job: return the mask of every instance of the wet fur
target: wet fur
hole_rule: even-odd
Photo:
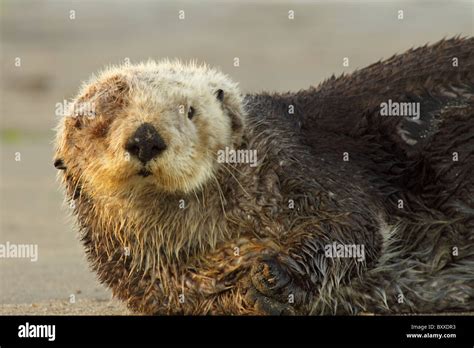
[[[201,69],[211,95],[215,88],[223,88],[226,97],[221,108],[229,118],[230,134],[215,132],[220,142],[211,152],[226,144],[258,151],[258,165],[238,164],[212,165],[201,183],[168,181],[171,191],[141,184],[121,165],[102,167],[102,152],[117,158],[120,146],[112,143],[107,134],[116,126],[116,134],[127,134],[135,128],[122,113],[139,90],[122,68],[116,68],[86,85],[76,100],[97,100],[98,114],[96,118],[68,118],[59,126],[56,157],[64,160],[66,168],[61,175],[79,223],[82,239],[90,262],[100,279],[134,310],[149,314],[305,314],[408,313],[474,310],[474,206],[473,202],[474,142],[474,39],[457,38],[409,51],[346,76],[329,79],[317,87],[295,93],[249,95],[240,100],[235,86],[219,75]],[[379,103],[390,99],[398,101],[421,101],[421,124],[416,127],[401,117],[379,117]],[[329,259],[323,256],[323,246],[334,242],[365,245],[366,262],[357,262],[353,259]],[[260,260],[274,260],[289,282],[275,293],[258,282]],[[401,126],[416,143],[410,146],[400,135]],[[145,103],[149,108],[134,109],[137,113],[148,114],[156,104]],[[150,81],[141,79],[141,88],[153,88]],[[289,305],[286,300],[289,293],[295,295],[295,303]],[[459,68],[452,67],[452,56],[459,57]],[[208,136],[212,129],[209,125],[199,136]],[[452,162],[452,153],[459,152],[459,162]],[[265,297],[278,304],[265,307]],[[295,115],[288,114],[288,105],[295,106]],[[350,161],[342,161],[344,152],[349,152]],[[181,198],[185,203],[184,210],[179,207]],[[397,208],[401,198],[405,208]]]

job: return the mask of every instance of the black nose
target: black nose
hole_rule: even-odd
[[[149,123],[144,123],[139,127],[126,143],[125,148],[131,155],[137,158],[144,164],[157,156],[167,148],[166,144],[154,127]]]

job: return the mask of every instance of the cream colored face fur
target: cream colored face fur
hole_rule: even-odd
[[[73,103],[74,107],[61,121],[58,128],[56,159],[62,160],[67,174],[80,177],[80,181],[89,194],[106,196],[154,191],[189,193],[198,190],[215,175],[218,166],[217,151],[224,148],[237,146],[240,140],[244,122],[241,96],[236,84],[231,81],[223,74],[206,66],[166,61],[161,63],[149,62],[145,64],[109,68],[85,84]],[[143,123],[151,123],[168,147],[145,165],[125,150],[126,142]],[[142,169],[151,174],[145,177],[138,175]],[[188,116],[191,107],[195,110],[191,120]],[[223,98],[218,98],[219,90],[223,90]]]

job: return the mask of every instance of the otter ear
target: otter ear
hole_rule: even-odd
[[[224,91],[222,89],[218,89],[215,93],[218,100],[222,102],[224,98]]]
[[[63,159],[59,158],[54,160],[54,165],[56,169],[61,170],[66,170],[67,168],[65,164],[64,163]]]
[[[243,131],[245,120],[245,113],[242,106],[243,105],[243,101],[239,91],[235,88],[230,87],[227,93],[222,89],[217,89],[215,93],[216,97],[221,103],[223,109],[230,118],[233,135],[233,142],[236,146],[240,145],[242,138]]]

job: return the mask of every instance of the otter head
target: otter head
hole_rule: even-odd
[[[110,68],[88,82],[74,100],[68,113],[59,123],[54,165],[63,171],[65,179],[71,177],[91,194],[104,196],[156,191],[171,193],[187,193],[197,190],[211,180],[218,170],[217,153],[222,148],[239,146],[244,126],[244,115],[241,95],[236,84],[223,74],[206,66],[166,61],[161,63],[150,62],[143,64]]]

